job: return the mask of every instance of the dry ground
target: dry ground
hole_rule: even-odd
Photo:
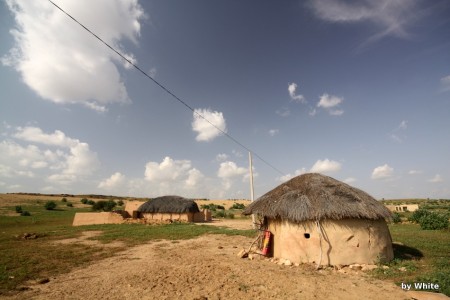
[[[392,283],[373,279],[360,272],[342,274],[330,269],[317,271],[311,266],[290,267],[277,265],[266,260],[251,260],[238,258],[236,254],[240,249],[249,247],[252,239],[240,236],[206,235],[195,239],[179,241],[158,241],[128,249],[115,256],[53,278],[47,284],[29,283],[26,291],[12,297],[12,299],[224,299],[403,299],[410,299],[406,293]],[[250,227],[249,220],[228,220],[223,222],[217,221],[212,224],[220,226],[230,225],[236,228]],[[83,235],[80,239],[63,240],[62,243],[87,242],[86,237],[101,233],[96,232]]]

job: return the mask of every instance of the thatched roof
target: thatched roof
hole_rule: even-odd
[[[295,222],[299,222],[307,220],[340,219],[358,218],[359,219],[388,219],[392,216],[385,206],[363,191],[330,177],[315,173],[310,173],[295,177],[288,181],[280,185],[259,198],[244,210],[243,214],[257,214],[274,219],[278,218]]]
[[[141,205],[138,209],[139,212],[148,213],[178,213],[195,212],[199,212],[198,205],[192,200],[187,199],[179,196],[163,196],[161,197],[155,198]]]

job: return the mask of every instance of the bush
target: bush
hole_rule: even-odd
[[[16,213],[22,213],[22,207],[20,206],[16,206],[15,209]]]
[[[245,205],[240,203],[234,203],[232,207],[230,208],[233,209],[245,209]]]
[[[120,199],[117,203],[118,206],[123,206],[124,204],[125,203],[121,200]]]
[[[395,212],[392,215],[392,219],[393,223],[401,223],[401,217],[399,213]]]
[[[66,206],[69,207],[73,207],[73,204],[71,203],[67,203]]]
[[[113,209],[117,204],[112,200],[107,201],[101,200],[102,201],[95,202],[92,207],[92,210],[99,211],[112,211]]]
[[[67,199],[65,197],[60,200],[63,202],[67,202]]]
[[[419,209],[415,211],[414,211],[412,215],[408,218],[408,220],[415,223],[419,223],[421,218],[430,214],[431,214],[431,212],[427,210],[423,209]]]
[[[217,207],[216,208],[221,210],[225,210],[225,207],[221,205],[217,205]]]
[[[95,203],[95,201],[91,200],[87,200],[86,204],[90,205],[94,205]]]
[[[88,200],[89,199],[83,198],[80,200],[82,204],[87,204]]]
[[[215,211],[214,216],[214,217],[219,218],[224,218],[225,216],[225,212],[222,210],[218,211]]]
[[[447,217],[443,215],[431,212],[430,213],[426,215],[421,217],[419,223],[421,228],[425,230],[430,230],[447,229],[449,226],[449,222]]]
[[[53,201],[47,201],[45,205],[44,206],[46,210],[54,210],[56,208],[57,204]]]
[[[22,211],[21,214],[21,216],[31,216],[30,212],[26,211]]]

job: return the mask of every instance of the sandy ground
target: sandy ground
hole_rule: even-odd
[[[272,263],[267,260],[252,260],[239,258],[235,255],[240,249],[248,247],[252,239],[240,236],[212,235],[205,235],[195,239],[180,241],[158,241],[128,249],[115,256],[53,278],[46,284],[29,284],[30,289],[12,297],[12,299],[201,299],[382,299],[409,299],[406,293],[392,283],[377,280],[367,277],[362,271],[349,274],[342,274],[330,269],[317,271],[311,266],[283,266]]]

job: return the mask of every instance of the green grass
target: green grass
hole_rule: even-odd
[[[124,224],[97,225],[73,227],[72,223],[75,212],[90,211],[90,208],[78,208],[66,207],[63,202],[57,201],[58,206],[56,210],[45,210],[44,205],[45,201],[33,202],[22,206],[22,209],[30,212],[32,216],[24,217],[19,215],[13,216],[0,215],[0,295],[12,293],[27,281],[49,277],[70,271],[72,268],[85,265],[103,258],[110,257],[124,248],[109,248],[72,244],[68,245],[53,243],[58,240],[80,236],[83,231],[99,230],[103,232],[100,236],[93,238],[103,243],[109,243],[115,241],[123,241],[127,247],[155,240],[165,239],[174,241],[184,239],[190,239],[205,234],[217,234],[255,236],[255,232],[251,230],[234,230],[212,226],[181,223],[162,225]],[[24,233],[34,233],[38,235],[38,239],[26,240],[17,237]],[[2,211],[15,211],[15,206],[4,208],[3,206]]]
[[[393,240],[403,245],[394,244],[394,260],[388,265],[390,268],[386,270],[380,268],[373,271],[373,275],[378,278],[385,279],[390,279],[398,284],[402,283],[422,282],[437,283],[440,287],[439,292],[443,293],[450,296],[450,230],[422,230],[418,224],[395,224],[389,226]],[[398,269],[403,267],[407,270],[405,272]]]

